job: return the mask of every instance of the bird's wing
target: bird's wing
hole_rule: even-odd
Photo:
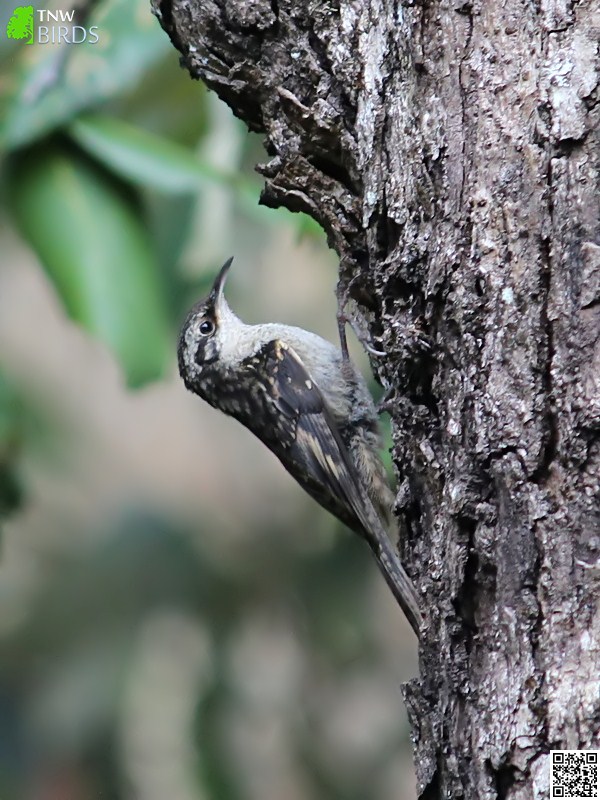
[[[230,412],[265,442],[296,480],[324,507],[366,538],[389,585],[418,635],[422,625],[422,618],[415,590],[392,547],[381,521],[364,487],[322,394],[298,354],[281,340],[272,340],[248,360],[245,366],[252,374],[255,390],[243,414]]]
[[[360,527],[369,532],[373,528],[373,520],[365,505],[366,493],[323,396],[306,367],[294,349],[280,340],[274,340],[265,345],[255,357],[255,377],[264,387],[263,402],[271,406],[272,430],[271,440],[266,442],[297,480],[320,502],[327,507],[323,499],[328,496],[345,509],[344,520],[348,524],[348,515],[357,519]],[[325,490],[321,496],[315,481]],[[264,439],[264,431],[259,435]]]

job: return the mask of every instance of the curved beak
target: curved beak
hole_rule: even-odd
[[[222,297],[228,273],[234,257],[230,257],[225,263],[220,270],[213,284],[211,291],[209,295],[209,300],[217,307]]]

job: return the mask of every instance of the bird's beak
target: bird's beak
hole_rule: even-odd
[[[234,257],[230,257],[225,263],[220,270],[215,280],[208,299],[215,309],[217,310],[223,298],[223,294],[228,273]]]

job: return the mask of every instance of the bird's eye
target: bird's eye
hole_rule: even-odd
[[[205,320],[199,325],[199,330],[202,335],[207,336],[211,334],[214,330],[214,323],[209,320]]]

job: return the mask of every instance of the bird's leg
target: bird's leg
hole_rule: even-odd
[[[395,391],[394,387],[391,386],[386,389],[384,393],[376,405],[376,410],[378,414],[386,413],[390,413],[394,408],[394,395]]]
[[[358,340],[369,354],[378,357],[382,357],[387,356],[385,352],[377,349],[371,345],[364,333],[360,330],[352,318],[346,315],[345,311],[348,301],[348,291],[347,287],[342,287],[340,280],[336,288],[337,306],[337,319],[341,350],[344,360],[349,360],[349,355],[346,332],[346,323],[350,325]]]
[[[354,332],[361,343],[368,353],[374,356],[379,358],[384,357],[387,355],[385,351],[379,350],[374,347],[367,341],[366,336],[358,331],[356,326],[351,319],[349,321],[351,326]]]
[[[346,332],[346,324],[350,321],[345,312],[346,307],[348,300],[348,295],[347,288],[342,286],[341,277],[338,281],[336,290],[337,306],[337,318],[338,330],[342,355],[345,362],[349,361],[349,355]]]

